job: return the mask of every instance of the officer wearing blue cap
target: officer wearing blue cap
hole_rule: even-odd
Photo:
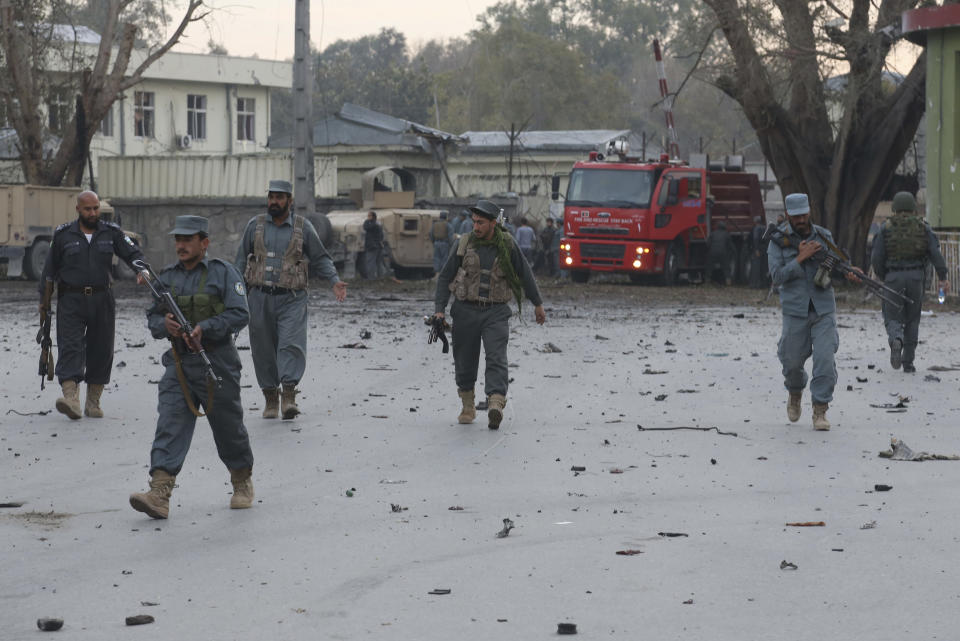
[[[170,496],[189,449],[197,417],[207,415],[219,456],[230,472],[233,491],[230,507],[236,509],[251,507],[254,494],[251,476],[253,458],[240,400],[241,362],[234,343],[234,335],[247,325],[249,317],[245,290],[241,276],[231,263],[205,256],[209,243],[207,218],[199,216],[178,216],[172,232],[179,261],[163,268],[157,276],[172,292],[180,309],[195,329],[186,337],[174,316],[156,303],[147,311],[148,326],[154,338],[170,340],[171,347],[161,357],[165,370],[158,386],[159,415],[151,454],[149,492],[130,495],[131,507],[154,518],[168,518]],[[201,344],[221,380],[219,387],[208,380],[204,363],[196,351]]]
[[[768,247],[768,263],[773,284],[779,287],[783,322],[778,351],[788,395],[787,413],[790,421],[795,422],[800,418],[802,393],[808,382],[808,376],[804,368],[806,360],[813,355],[812,376],[809,380],[813,407],[813,425],[815,430],[830,430],[826,415],[837,380],[835,354],[839,347],[834,290],[830,283],[824,288],[814,282],[820,263],[814,257],[828,241],[833,244],[831,231],[811,223],[808,195],[803,193],[794,193],[786,196],[784,201],[787,218],[779,227]],[[856,282],[857,278],[849,273],[847,279]]]
[[[264,418],[276,418],[281,412],[284,419],[292,419],[300,412],[296,402],[297,385],[304,374],[306,362],[306,330],[308,322],[307,292],[308,272],[313,271],[333,283],[333,292],[338,302],[346,298],[346,283],[340,281],[334,264],[310,221],[291,212],[293,186],[287,180],[270,180],[268,188],[268,214],[260,214],[249,221],[238,249],[235,265],[243,275],[249,291],[251,351],[258,383],[265,397]]]

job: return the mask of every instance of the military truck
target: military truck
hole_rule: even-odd
[[[356,210],[335,210],[325,214],[329,225],[329,243],[321,229],[327,223],[310,217],[338,268],[348,279],[356,272],[360,258],[364,250],[364,237],[363,224],[370,211],[375,211],[383,230],[391,266],[398,278],[428,278],[433,275],[433,246],[429,236],[432,224],[444,210],[414,208],[415,180],[411,173],[400,168],[381,166],[364,173],[359,197],[362,207]],[[377,189],[377,176],[388,170],[400,179],[402,191],[386,191]]]
[[[54,232],[59,225],[77,218],[76,197],[79,192],[78,188],[28,185],[0,185],[0,263],[5,263],[7,278],[14,278],[23,275],[32,280],[38,280],[41,276]],[[101,201],[101,220],[114,221],[114,211],[107,201]],[[114,277],[132,275],[131,271],[118,265],[114,256]],[[142,238],[133,232],[126,232],[129,237],[139,244]]]

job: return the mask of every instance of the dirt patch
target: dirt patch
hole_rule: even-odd
[[[38,527],[47,530],[52,530],[60,528],[64,521],[75,515],[68,513],[59,513],[54,511],[46,512],[31,511],[27,512],[14,514],[0,515],[0,518],[22,523],[28,526]]]

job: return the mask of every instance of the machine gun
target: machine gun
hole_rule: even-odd
[[[869,292],[899,309],[908,303],[912,304],[914,301],[902,293],[889,287],[882,282],[872,278],[852,266],[846,254],[833,243],[823,237],[822,247],[812,258],[819,263],[818,270],[814,278],[814,283],[820,287],[825,288],[831,285],[830,273],[835,271],[844,275],[852,274],[861,281]],[[782,247],[787,247],[792,244],[789,238],[781,232],[777,225],[770,223],[765,231],[762,240],[775,242]]]
[[[445,319],[435,316],[424,316],[425,325],[430,327],[428,334],[428,344],[432,344],[438,340],[442,342],[442,353],[449,353],[449,342],[446,336],[445,331],[450,329],[450,326]]]
[[[212,364],[201,343],[190,338],[194,328],[177,304],[170,289],[164,284],[144,260],[133,260],[130,265],[136,270],[143,280],[150,288],[155,299],[168,313],[172,314],[181,328],[182,337],[189,348],[200,356],[206,366],[208,378],[216,383],[217,387],[221,387],[222,380],[213,369]]]
[[[45,283],[40,320],[40,326],[35,340],[40,345],[41,351],[39,362],[39,375],[41,379],[41,390],[45,389],[45,380],[54,380],[54,363],[51,349],[52,343],[50,335],[53,312],[51,307],[54,282],[47,279]]]

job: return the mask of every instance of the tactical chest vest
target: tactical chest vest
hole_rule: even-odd
[[[447,222],[443,220],[438,220],[433,223],[432,230],[433,237],[435,241],[447,240],[449,230]]]
[[[305,219],[301,216],[295,216],[293,220],[293,231],[287,247],[283,255],[279,269],[267,264],[267,259],[276,257],[276,253],[267,251],[264,238],[267,214],[257,216],[253,252],[248,255],[244,278],[249,286],[281,287],[286,289],[301,290],[306,288],[308,280],[308,263],[303,254],[303,228]]]
[[[904,266],[915,264],[921,266],[927,254],[928,242],[925,226],[921,218],[915,215],[907,213],[897,213],[885,222],[882,230],[888,264],[896,266]]]
[[[513,297],[509,284],[499,263],[499,257],[495,258],[491,269],[482,269],[479,255],[474,247],[471,234],[463,237],[458,245],[457,254],[462,258],[460,267],[454,279],[449,286],[451,291],[457,299],[472,302],[497,303],[508,303]]]
[[[202,321],[221,314],[225,309],[225,304],[218,294],[205,294],[208,271],[207,267],[203,267],[203,272],[195,294],[189,295],[178,295],[175,288],[171,287],[171,291],[174,295],[176,303],[189,321],[194,325]]]

